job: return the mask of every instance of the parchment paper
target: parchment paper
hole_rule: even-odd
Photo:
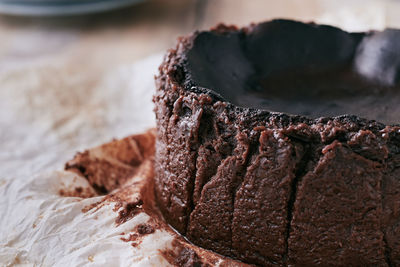
[[[167,234],[157,233],[148,239],[144,239],[140,249],[135,249],[127,242],[122,242],[120,233],[126,232],[149,219],[144,212],[116,228],[114,222],[118,214],[112,210],[113,205],[107,205],[94,212],[82,213],[83,208],[102,199],[102,196],[79,200],[74,197],[63,197],[58,194],[60,189],[80,186],[84,188],[91,188],[83,177],[62,170],[64,165],[76,152],[117,138],[144,131],[154,126],[153,106],[151,100],[154,89],[154,75],[161,60],[161,55],[156,55],[134,65],[122,66],[101,79],[96,88],[83,88],[79,86],[79,77],[73,77],[74,81],[67,77],[52,76],[51,70],[58,67],[45,64],[26,69],[16,70],[0,77],[0,83],[4,86],[0,91],[0,143],[2,148],[0,152],[0,261],[2,266],[21,264],[28,266],[81,266],[85,265],[108,266],[160,266],[168,265],[156,250],[171,242],[171,236]],[[22,80],[13,77],[24,76]],[[71,83],[77,86],[64,86]]]

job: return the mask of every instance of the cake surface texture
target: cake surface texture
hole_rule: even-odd
[[[159,206],[167,222],[196,245],[250,264],[265,266],[400,266],[400,30],[388,29],[381,32],[349,33],[330,26],[284,20],[275,20],[239,29],[233,26],[220,25],[210,31],[200,32],[179,39],[177,46],[168,52],[156,78],[157,91],[154,97],[157,126],[155,169],[155,195]]]

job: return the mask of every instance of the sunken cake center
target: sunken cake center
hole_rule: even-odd
[[[355,115],[372,120],[376,120],[388,124],[393,124],[399,121],[400,109],[400,93],[399,88],[366,81],[363,77],[347,68],[343,70],[327,71],[319,73],[315,72],[293,71],[262,79],[258,86],[248,88],[244,93],[236,95],[232,102],[238,106],[264,109],[274,111],[306,116],[311,118],[326,117],[331,117],[348,114]]]
[[[213,90],[224,99],[238,106],[306,116],[312,118],[346,115],[354,115],[388,124],[398,124],[400,120],[400,31],[389,29],[382,32],[358,33],[350,33],[328,26],[317,26],[310,24],[292,24],[275,21],[268,24],[261,24],[249,29],[245,32],[232,32],[222,33],[208,32],[200,33],[193,42],[193,46],[187,57],[187,70],[192,82],[191,86],[199,86]]]

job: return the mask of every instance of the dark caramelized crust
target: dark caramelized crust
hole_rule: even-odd
[[[245,262],[265,266],[280,265],[310,266],[314,265],[331,266],[395,266],[400,264],[400,229],[399,225],[400,175],[400,127],[395,125],[400,119],[400,87],[397,80],[400,52],[395,53],[400,44],[397,31],[391,30],[373,33],[348,33],[333,27],[278,20],[243,28],[220,26],[208,32],[198,32],[179,40],[177,47],[169,52],[160,68],[155,96],[157,127],[155,192],[158,204],[166,220],[176,229],[197,245]],[[385,77],[377,72],[383,67],[387,70]]]

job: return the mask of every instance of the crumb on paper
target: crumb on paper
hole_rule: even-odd
[[[90,198],[95,196],[95,194],[91,188],[87,187],[78,186],[74,188],[65,189],[67,188],[61,189],[59,190],[58,194],[63,197],[69,197],[86,198]]]
[[[13,264],[21,264],[21,260],[18,255],[17,255],[14,260]]]
[[[88,259],[90,262],[94,262],[94,256],[90,255],[89,254]]]
[[[137,247],[142,243],[144,237],[155,232],[155,228],[151,225],[147,223],[143,223],[138,225],[133,229],[130,231],[134,232],[128,235],[130,236],[126,237],[122,237],[119,239],[125,242],[131,242],[131,246],[136,248]],[[125,235],[125,232],[124,232],[119,235]]]

